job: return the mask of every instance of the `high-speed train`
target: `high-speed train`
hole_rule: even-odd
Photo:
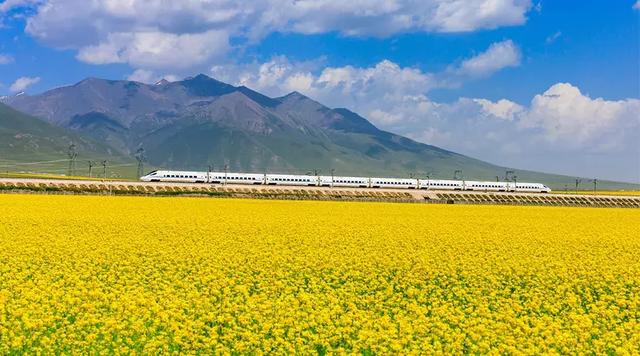
[[[267,185],[299,186],[339,187],[372,188],[417,189],[444,190],[487,191],[510,192],[541,192],[548,193],[552,189],[541,183],[473,181],[461,180],[447,180],[411,178],[354,177],[340,176],[306,175],[272,174],[241,173],[235,172],[206,172],[184,171],[170,171],[159,170],[151,172],[139,179],[146,182],[176,182],[228,184]]]

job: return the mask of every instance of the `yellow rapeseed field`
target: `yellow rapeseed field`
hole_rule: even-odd
[[[87,353],[108,352],[257,353],[433,353],[605,353],[636,354],[640,352],[640,210],[614,209],[276,201],[172,198],[20,195],[0,195],[0,353]]]

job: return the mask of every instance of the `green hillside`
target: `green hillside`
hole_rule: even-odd
[[[93,175],[102,175],[104,169],[98,164],[103,160],[108,160],[107,176],[114,176],[131,178],[136,175],[136,168],[134,160],[116,152],[109,147],[96,141],[66,129],[54,126],[41,120],[19,112],[5,105],[0,103],[0,171],[5,173],[10,172],[30,172],[64,174],[68,174],[69,162],[68,156],[69,146],[73,143],[76,147],[76,175],[89,175],[88,161],[94,161]]]

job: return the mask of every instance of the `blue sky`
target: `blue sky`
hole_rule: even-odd
[[[89,3],[78,0],[0,0],[0,95],[10,95],[22,90],[32,94],[77,82],[88,76],[153,82],[163,77],[174,80],[200,72],[277,97],[295,89],[332,107],[345,106],[359,113],[382,128],[481,159],[518,168],[640,182],[640,11],[635,1],[571,1],[485,0],[396,0],[291,2],[286,0],[270,0],[242,3],[226,0],[178,3],[161,0],[135,1],[111,0]]]

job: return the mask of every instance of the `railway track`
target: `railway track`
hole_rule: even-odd
[[[388,201],[393,202],[417,202],[451,204],[479,204],[601,207],[640,208],[640,196],[589,195],[581,194],[525,193],[467,191],[459,192],[432,190],[419,190],[372,188],[341,188],[291,186],[238,185],[150,182],[85,180],[76,181],[49,179],[0,178],[0,192],[48,193],[55,194],[95,194],[118,195],[187,196],[213,196],[222,197],[310,200]]]

